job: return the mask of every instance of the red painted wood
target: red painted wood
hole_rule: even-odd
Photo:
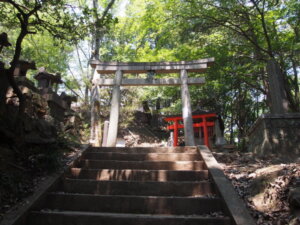
[[[173,145],[174,147],[178,146],[178,120],[175,120],[174,125],[174,140]]]
[[[213,118],[217,116],[215,113],[211,113],[209,114],[197,115],[193,115],[192,117],[193,119],[204,118]],[[168,117],[163,119],[166,121],[171,121],[180,120],[184,120],[182,119],[184,118],[180,117],[176,116],[178,117]]]
[[[197,127],[197,128],[205,126],[204,125],[204,123],[202,122],[200,123],[195,123],[194,122],[193,127]],[[213,127],[215,123],[213,122],[206,122],[206,126],[209,127]],[[168,125],[167,128],[169,130],[173,130],[175,129],[175,125],[174,124],[172,125]],[[184,127],[184,125],[182,124],[178,124],[177,127],[177,129],[183,129]]]
[[[206,118],[203,118],[203,122],[204,136],[204,143],[208,148],[209,146],[209,142],[208,129],[207,125]]]
[[[201,129],[203,126],[204,136],[204,141],[205,145],[209,147],[209,137],[210,135],[208,131],[208,127],[212,128],[213,127],[214,127],[215,122],[209,121],[206,120],[209,118],[214,118],[218,116],[214,113],[209,113],[211,114],[193,115],[192,118],[195,119],[202,119],[202,122],[198,123],[193,123],[193,127]],[[184,127],[184,125],[183,124],[179,124],[179,121],[181,121],[184,119],[181,117],[175,116],[177,117],[168,117],[163,119],[168,122],[173,122],[173,124],[172,125],[168,125],[167,128],[169,130],[174,130],[174,140],[173,147],[178,146],[178,129],[183,129]]]

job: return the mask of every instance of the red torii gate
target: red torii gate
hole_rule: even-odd
[[[204,144],[209,147],[209,136],[208,127],[214,127],[215,123],[214,121],[208,121],[209,118],[217,118],[217,114],[215,113],[209,113],[205,114],[192,115],[193,123],[193,127],[195,128],[199,128],[199,129],[203,128],[204,138]],[[184,124],[178,122],[182,121],[184,121],[183,120],[182,116],[170,116],[163,119],[167,122],[171,122],[173,123],[172,125],[168,125],[167,128],[169,130],[174,130],[174,138],[173,147],[178,146],[178,129],[180,129],[184,128]],[[200,122],[193,122],[196,120],[203,120]]]

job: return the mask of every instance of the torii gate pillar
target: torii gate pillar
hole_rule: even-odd
[[[196,73],[204,72],[214,62],[214,58],[209,58],[207,59],[203,59],[191,61],[169,62],[133,62],[129,63],[117,62],[101,62],[97,60],[91,62],[91,66],[100,74],[111,74],[116,73],[116,76],[114,80],[110,79],[99,79],[95,81],[95,85],[102,86],[113,86],[113,90],[111,104],[109,128],[108,131],[107,147],[116,147],[118,127],[120,108],[121,94],[120,86],[181,86],[182,92],[183,117],[185,130],[185,142],[187,146],[195,146],[194,137],[192,115],[191,109],[190,96],[188,88],[188,85],[202,84],[205,82],[205,78],[201,77],[193,78],[187,78],[187,72],[198,72]],[[180,79],[176,78],[146,79],[122,79],[124,73],[133,73],[137,74],[146,73],[150,71],[156,71],[156,73],[180,73]]]
[[[182,113],[184,125],[184,134],[185,146],[195,146],[194,134],[193,125],[192,112],[190,98],[187,79],[188,81],[187,71],[183,69],[183,70],[180,71],[181,84],[181,88],[182,108]]]
[[[115,147],[116,145],[118,129],[118,125],[120,109],[121,93],[120,87],[122,79],[123,74],[121,70],[117,70],[114,84],[115,83],[113,90],[111,104],[110,117],[109,121],[109,125],[107,141],[107,147]]]

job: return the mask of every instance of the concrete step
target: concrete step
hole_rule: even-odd
[[[52,188],[50,193],[44,193],[42,202],[36,204],[29,214],[26,225],[147,225],[231,225],[231,218],[223,215],[228,215],[224,200],[220,198],[217,190],[196,147],[165,148],[90,148],[84,152],[78,161],[56,182],[56,186]]]
[[[126,195],[149,196],[202,196],[211,194],[215,193],[213,185],[207,181],[193,182],[150,182],[128,181],[107,181],[87,180],[71,179],[67,178],[63,180],[62,185],[58,190],[60,193],[60,191],[72,193],[90,194],[107,195]]]
[[[181,171],[159,170],[134,170],[126,169],[128,170],[108,169],[90,169],[72,168],[67,176],[67,177],[71,178],[84,179],[107,180],[111,180],[128,181],[130,180],[135,181],[191,181],[196,181],[207,180],[209,176],[207,170],[195,171]]]
[[[155,147],[157,148],[149,147],[122,147],[124,148],[116,147],[91,147],[86,151],[89,152],[110,152],[129,153],[198,153],[198,151],[196,147]]]
[[[58,212],[56,211],[46,211],[42,212],[31,212],[30,219],[28,224],[33,225],[97,225],[101,224],[102,225],[230,225],[230,218],[226,217],[210,217],[205,215],[203,216],[190,216],[174,215],[170,216],[164,215],[136,214],[131,214],[117,213],[119,214],[111,213],[102,213],[67,211]]]
[[[114,160],[135,161],[190,161],[199,160],[201,159],[199,154],[195,153],[134,153],[130,154],[126,153],[110,152],[88,152],[83,155],[84,159],[103,160]]]
[[[196,215],[207,214],[218,211],[222,211],[222,204],[221,199],[209,197],[184,197],[140,196],[112,195],[95,195],[79,194],[57,193],[52,193],[47,196],[47,209],[63,211],[79,211],[100,212],[123,213],[148,214],[187,215]]]
[[[90,169],[135,169],[158,170],[203,170],[204,168],[204,162],[202,161],[174,161],[176,162],[168,161],[129,161],[107,160],[93,160],[83,159],[78,163],[77,167],[80,167]]]

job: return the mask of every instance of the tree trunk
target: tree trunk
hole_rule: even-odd
[[[297,66],[296,62],[293,59],[292,62],[294,74],[294,81],[293,85],[294,83],[295,97],[295,102],[297,107],[296,111],[297,110],[298,113],[300,110],[299,108],[300,106],[299,107],[300,102],[299,87],[298,75]]]
[[[0,64],[0,118],[3,118],[3,114],[4,116],[6,113],[6,95],[9,85],[7,77],[6,70]]]
[[[89,100],[89,89],[88,85],[86,85],[85,90],[85,96],[84,97],[85,105],[89,105],[90,101]]]
[[[234,139],[233,124],[233,117],[231,114],[230,125],[230,139],[229,143],[232,144],[234,143]]]
[[[158,113],[161,107],[161,98],[157,98],[156,101],[156,109]]]
[[[268,61],[267,67],[267,71],[269,84],[269,88],[271,100],[271,106],[270,110],[272,114],[280,114],[287,113],[289,110],[289,102],[287,98],[287,94],[284,85],[285,81],[281,70],[277,62],[273,59],[272,59]]]
[[[115,1],[116,0],[111,0],[108,4],[103,13],[101,17],[99,17],[98,11],[99,7],[99,3],[98,0],[93,0],[92,2],[95,13],[94,23],[93,25],[94,31],[92,37],[92,54],[89,61],[93,59],[101,60],[100,59],[100,54],[99,50],[100,50],[101,39],[103,38],[103,34],[101,30],[103,29],[102,25],[101,25]],[[92,125],[91,136],[91,140],[95,142],[95,130],[100,129],[100,130],[96,135],[101,134],[101,126],[102,122],[99,113],[97,114],[93,111],[95,111],[95,105],[94,105],[92,111],[92,121],[91,127]],[[96,100],[93,93],[95,88],[97,88],[97,92],[99,87],[94,87],[90,89],[91,95],[91,104],[95,104],[95,101],[97,101],[99,108],[98,106],[98,110],[100,113],[100,108],[101,106],[99,101],[100,97],[98,92],[98,98]],[[87,84],[85,91],[85,100],[87,104],[89,101],[88,92],[89,94],[89,87]],[[90,84],[94,78],[95,71],[95,67],[91,69],[90,80]],[[97,139],[99,140],[100,139],[101,137]],[[97,121],[97,125],[96,123],[95,121]]]

